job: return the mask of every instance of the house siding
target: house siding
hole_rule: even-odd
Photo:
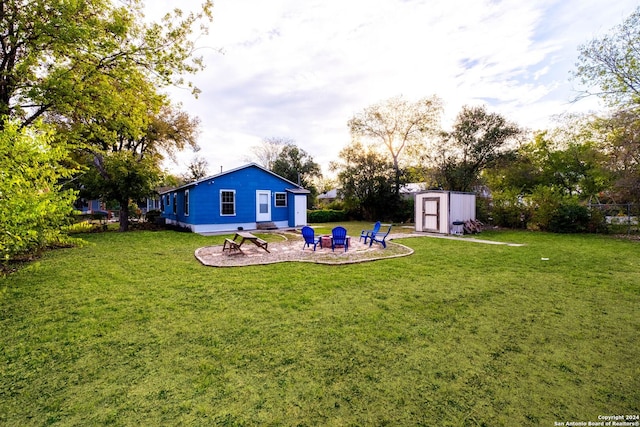
[[[165,203],[163,215],[169,223],[188,227],[197,232],[206,231],[230,231],[241,227],[247,229],[256,228],[256,218],[257,190],[266,190],[271,192],[270,201],[271,221],[279,227],[285,227],[289,225],[291,212],[293,208],[293,196],[286,190],[292,188],[292,183],[253,165],[227,173],[214,176],[176,190],[169,191],[162,196],[170,195],[170,203]],[[235,215],[221,215],[220,191],[227,190],[235,192]],[[277,207],[275,203],[275,193],[287,193],[287,206]],[[184,192],[189,189],[189,216],[184,215]],[[177,213],[173,213],[173,197],[177,197]]]

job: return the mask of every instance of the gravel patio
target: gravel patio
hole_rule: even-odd
[[[276,263],[281,262],[305,262],[336,265],[363,262],[410,255],[414,253],[412,249],[406,246],[389,241],[394,238],[411,237],[411,234],[391,234],[387,239],[387,249],[376,243],[371,246],[360,241],[356,236],[352,236],[350,245],[346,253],[342,247],[332,251],[331,247],[321,249],[319,244],[314,252],[312,247],[304,247],[304,241],[300,233],[289,232],[273,233],[283,240],[268,242],[269,253],[250,243],[242,245],[242,254],[231,254],[227,251],[223,252],[223,245],[208,246],[200,248],[195,251],[195,256],[203,265],[217,267],[233,267]]]

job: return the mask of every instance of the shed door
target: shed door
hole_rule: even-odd
[[[430,232],[439,232],[440,214],[440,198],[437,197],[433,198],[423,198],[423,231]]]
[[[256,222],[271,221],[271,192],[268,190],[257,190],[256,195],[256,199],[257,203],[256,208]]]

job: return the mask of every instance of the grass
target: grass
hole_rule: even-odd
[[[368,263],[339,266],[292,263],[224,269],[203,267],[193,256],[195,248],[222,243],[225,236],[206,237],[176,232],[86,234],[87,247],[55,251],[0,281],[0,425],[16,426],[135,425],[552,425],[557,421],[597,421],[597,415],[640,413],[640,316],[640,263],[638,243],[591,235],[555,235],[523,232],[483,233],[482,238],[527,244],[513,247],[417,237],[399,241],[415,249],[412,256]],[[360,231],[362,224],[350,224],[350,235]]]

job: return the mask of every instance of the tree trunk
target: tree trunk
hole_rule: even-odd
[[[394,186],[395,195],[397,196],[399,195],[400,187],[400,171],[398,159],[397,155],[393,155],[393,165],[395,173]]]
[[[119,230],[120,232],[124,232],[128,231],[129,227],[129,211],[128,200],[124,201],[120,201],[119,225]]]

